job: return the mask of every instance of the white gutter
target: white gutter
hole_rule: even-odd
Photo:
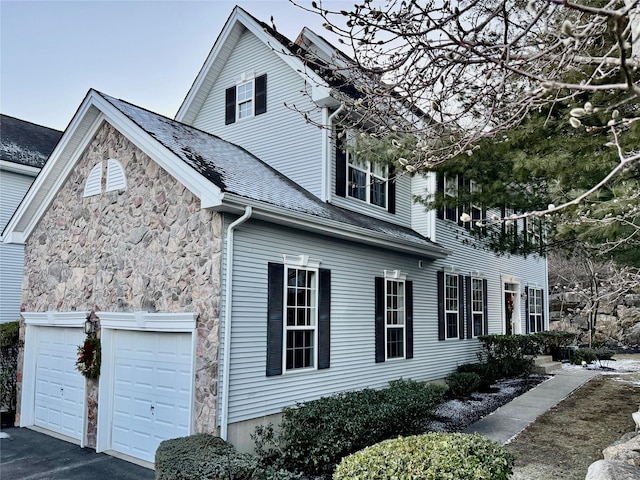
[[[235,228],[248,220],[251,216],[253,210],[251,206],[246,206],[244,214],[229,225],[227,228],[226,243],[226,266],[225,305],[223,321],[224,321],[224,344],[223,351],[224,359],[222,372],[223,378],[221,393],[221,411],[220,436],[223,440],[227,441],[229,392],[230,358],[231,335],[232,293],[233,257],[233,246],[234,248],[233,236]]]
[[[324,168],[322,174],[322,190],[325,202],[330,202],[332,197],[331,181],[332,175],[331,176],[332,168],[331,155],[332,151],[331,144],[331,133],[333,130],[333,119],[344,110],[344,105],[340,105],[340,107],[333,113],[326,118],[327,108],[323,108],[323,116],[326,117],[325,140],[323,144],[323,148]]]

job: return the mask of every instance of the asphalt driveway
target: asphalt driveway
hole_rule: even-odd
[[[155,480],[154,471],[102,453],[97,454],[93,449],[86,448],[25,428],[2,428],[2,434],[7,434],[9,438],[0,438],[0,479],[5,480],[123,480]]]

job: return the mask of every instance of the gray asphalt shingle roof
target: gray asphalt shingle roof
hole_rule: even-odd
[[[61,131],[38,125],[6,115],[0,114],[0,159],[10,162],[34,167],[42,168],[62,135]]]
[[[246,150],[213,135],[98,92],[105,99],[148,134],[168,149],[180,159],[224,192],[289,210],[293,218],[298,213],[311,215],[322,219],[331,220],[349,226],[355,226],[388,236],[390,240],[395,239],[413,243],[418,247],[440,247],[411,229],[332,205],[324,202]]]

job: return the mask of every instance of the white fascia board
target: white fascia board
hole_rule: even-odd
[[[40,173],[36,178],[11,219],[6,226],[4,233],[7,238],[17,242],[21,235],[21,244],[27,238],[51,203],[58,190],[66,180],[83,148],[78,149],[77,146],[86,144],[95,133],[102,119],[99,110],[94,107],[91,102],[92,90],[86,96]]]
[[[38,175],[4,231],[6,243],[13,242],[24,243],[34,229],[75,166],[86,147],[93,138],[103,121],[110,123],[140,149],[201,200],[205,198],[204,204],[209,204],[221,195],[220,189],[179,159],[168,149],[141,128],[97,92],[90,90],[48,161]]]
[[[218,187],[179,158],[169,149],[163,145],[119,110],[103,97],[97,94],[96,103],[105,114],[106,120],[116,128],[146,154],[192,193],[201,200],[201,204],[215,203],[222,193]]]
[[[303,62],[288,51],[286,47],[275,38],[267,33],[250,15],[237,5],[230,15],[203,66],[175,117],[175,120],[182,122],[186,116],[196,98],[199,91],[230,36],[236,24],[239,23],[271,49],[288,65],[312,86],[312,98],[326,104],[331,93],[326,82],[319,75],[305,67]]]
[[[39,173],[41,169],[37,167],[7,161],[3,160],[0,160],[0,170],[9,172],[22,174],[34,177]]]
[[[221,210],[236,213],[244,212],[244,206],[252,206],[254,210],[252,218],[308,231],[317,232],[334,237],[410,254],[427,256],[432,259],[444,259],[453,252],[440,246],[429,246],[421,245],[390,236],[364,228],[346,224],[308,214],[292,211],[288,209],[231,194],[225,192]]]

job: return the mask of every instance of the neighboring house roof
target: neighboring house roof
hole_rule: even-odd
[[[224,211],[239,212],[247,206],[253,207],[255,218],[373,245],[424,255],[430,258],[444,258],[448,251],[411,229],[363,215],[325,203],[247,151],[218,137],[93,90],[91,89],[38,180],[43,179],[27,196],[7,228],[7,237],[19,242],[27,237],[56,194],[88,140],[88,132],[95,132],[103,118],[110,122],[162,167],[200,198],[202,207]]]
[[[42,168],[50,154],[62,135],[60,131],[15,118],[7,115],[0,114],[0,160],[38,168]]]

